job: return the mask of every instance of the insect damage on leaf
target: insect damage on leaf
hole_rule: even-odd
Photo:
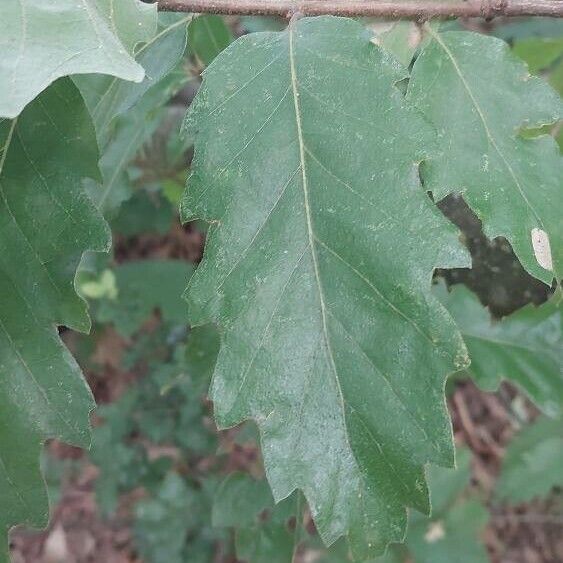
[[[553,269],[553,262],[549,237],[547,233],[543,229],[533,228],[531,232],[532,243],[535,256],[540,266],[545,269],[552,271]]]

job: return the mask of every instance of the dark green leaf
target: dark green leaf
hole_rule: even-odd
[[[403,538],[407,505],[429,510],[423,467],[426,460],[451,465],[453,456],[451,430],[442,392],[446,375],[467,365],[466,351],[454,324],[430,291],[429,283],[434,267],[468,266],[467,256],[456,238],[456,231],[435,208],[419,184],[416,164],[426,158],[434,140],[432,130],[407,106],[395,84],[408,76],[406,71],[371,41],[363,26],[346,19],[328,17],[298,20],[285,32],[244,36],[222,53],[206,71],[203,84],[187,118],[188,133],[195,135],[195,157],[182,210],[185,221],[197,217],[211,221],[205,257],[188,288],[189,318],[193,325],[213,321],[223,326],[222,344],[212,386],[216,420],[223,428],[251,417],[260,425],[267,474],[276,500],[284,499],[296,488],[303,489],[322,538],[329,543],[348,533],[357,558],[381,552],[387,542]]]
[[[563,276],[563,224],[560,211],[563,160],[554,139],[546,135],[533,139],[524,139],[518,136],[518,130],[554,122],[563,115],[563,104],[557,94],[541,79],[529,76],[524,64],[513,55],[506,44],[498,39],[475,33],[463,32],[436,33],[430,29],[433,38],[416,61],[409,86],[408,99],[422,110],[438,131],[442,153],[422,166],[424,185],[439,200],[453,192],[461,194],[483,222],[483,230],[489,239],[502,235],[508,239],[526,270],[536,277],[548,283]]]
[[[178,324],[185,323],[186,315],[186,305],[181,299],[182,292],[193,271],[193,266],[189,263],[178,260],[146,260],[124,263],[114,270],[118,294],[115,300],[104,300],[100,305],[97,318],[101,322],[113,322],[117,330],[124,335],[129,336],[134,333],[155,309],[159,310],[164,321]]]
[[[82,254],[86,250],[106,251],[109,244],[109,232],[102,218],[81,188],[82,178],[98,176],[96,139],[89,115],[77,90],[67,79],[52,85],[15,120],[0,122],[0,243],[0,379],[0,497],[2,501],[0,527],[3,531],[15,523],[24,522],[34,526],[45,526],[48,510],[44,484],[39,473],[39,447],[46,438],[55,437],[67,442],[85,447],[89,445],[89,412],[93,406],[92,398],[77,365],[58,337],[56,325],[64,325],[80,331],[89,331],[90,323],[86,305],[74,290],[74,275]],[[0,559],[6,552],[5,536],[1,534]]]
[[[230,29],[227,25],[222,17],[215,15],[203,15],[196,18],[190,23],[188,36],[190,47],[193,53],[199,60],[205,66],[209,65],[217,55],[229,45],[234,39]]]

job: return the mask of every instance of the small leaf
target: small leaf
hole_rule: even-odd
[[[422,166],[424,185],[439,200],[451,193],[460,193],[483,222],[483,229],[488,239],[503,236],[508,239],[525,269],[540,280],[550,284],[554,277],[559,280],[563,274],[563,226],[560,209],[563,160],[554,139],[546,135],[533,139],[525,139],[518,136],[518,130],[556,122],[563,114],[563,103],[557,94],[541,79],[529,76],[524,64],[513,55],[505,43],[495,38],[475,33],[463,32],[436,33],[428,28],[433,38],[416,60],[409,85],[408,99],[422,110],[437,130],[442,153]],[[543,242],[540,249],[536,242],[538,232]]]
[[[535,498],[547,496],[553,487],[563,485],[563,425],[561,419],[552,419],[541,417],[532,424],[524,428],[509,444],[496,487],[497,498],[515,503],[528,502]]]
[[[291,560],[294,547],[294,536],[287,525],[290,518],[295,516],[296,501],[293,497],[287,499],[276,505],[266,480],[257,480],[244,473],[232,473],[223,482],[215,493],[212,515],[213,525],[219,527],[236,527],[235,544],[238,558],[254,563],[285,563]]]
[[[0,117],[12,118],[18,115],[27,104],[56,79],[67,75],[83,73],[99,73],[112,75],[126,80],[141,81],[144,75],[143,68],[133,60],[130,54],[138,42],[145,41],[153,35],[156,23],[156,6],[151,6],[136,0],[83,0],[79,2],[71,0],[3,0],[0,6],[0,44],[4,53],[12,53],[0,59],[0,89],[3,93],[0,103]]]
[[[228,46],[234,39],[230,29],[222,17],[215,15],[202,15],[192,20],[190,24],[188,34],[190,47],[193,53],[204,66],[208,66],[218,54]]]
[[[245,473],[233,472],[225,479],[216,492],[213,505],[212,520],[213,525],[219,527],[252,527],[257,523],[261,512],[267,509],[273,509],[275,505],[268,483],[264,480],[256,480]]]
[[[480,303],[476,296],[463,286],[455,286],[449,294],[443,285],[438,292],[442,301],[456,321],[468,348],[471,364],[468,371],[480,387],[489,391],[497,389],[502,379],[508,379],[521,387],[545,414],[557,416],[563,412],[563,323],[560,306],[553,299],[538,307],[529,305],[498,322],[493,322],[488,312]]]
[[[126,237],[133,237],[142,234],[150,234],[155,233],[163,235],[170,231],[175,215],[175,210],[168,200],[156,193],[149,193],[147,190],[141,189],[135,191],[130,199],[124,202],[119,209],[118,214],[111,223],[112,231]]]
[[[219,427],[233,426],[248,418],[256,419],[261,431],[266,472],[276,500],[287,498],[296,487],[304,491],[320,534],[328,544],[348,533],[357,558],[380,553],[387,542],[403,538],[407,505],[429,510],[423,467],[426,460],[451,465],[453,457],[451,430],[443,394],[445,376],[466,364],[466,351],[454,324],[429,290],[433,268],[469,265],[452,225],[440,214],[418,183],[418,163],[426,158],[433,143],[433,131],[407,104],[395,84],[408,76],[404,69],[371,41],[364,27],[348,19],[326,17],[295,21],[286,32],[246,35],[220,54],[204,75],[203,84],[187,117],[187,129],[195,137],[195,158],[182,208],[184,221],[198,217],[211,221],[205,256],[187,290],[190,323],[216,322],[222,326],[222,343],[211,392]]]

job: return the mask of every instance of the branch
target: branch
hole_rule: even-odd
[[[433,18],[482,17],[489,19],[494,17],[535,16],[563,17],[563,0],[479,0],[457,1],[408,0],[404,1],[356,0],[159,0],[158,5],[160,10],[182,12],[252,15],[265,15],[289,17],[297,13],[307,16],[324,15],[386,17],[384,18],[427,20]]]

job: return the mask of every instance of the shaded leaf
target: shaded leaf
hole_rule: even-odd
[[[162,235],[168,233],[171,228],[175,214],[175,210],[169,202],[158,194],[150,193],[146,190],[136,190],[130,199],[123,203],[116,218],[111,223],[111,227],[114,232],[126,237],[131,237],[147,233],[156,233]]]
[[[214,326],[207,325],[200,327],[196,327],[190,330],[188,339],[188,343],[186,347],[185,360],[187,371],[197,387],[206,392],[216,363],[220,344],[220,339],[218,331]]]
[[[212,512],[212,522],[215,527],[236,527],[235,545],[238,558],[253,563],[286,563],[291,560],[294,549],[294,535],[288,527],[288,519],[295,516],[296,502],[293,496],[276,505],[266,480],[257,480],[244,473],[232,473],[223,482],[215,493]]]
[[[193,508],[195,491],[191,491],[181,477],[174,473],[170,473],[162,483],[155,498],[140,501],[135,507],[135,534],[140,553],[146,560],[158,563],[184,563],[183,551],[188,531],[194,520]]]
[[[209,65],[218,54],[223,50],[232,42],[234,38],[230,29],[222,17],[215,15],[202,15],[192,20],[190,24],[188,34],[190,47],[193,53],[205,67]]]
[[[561,419],[552,419],[541,417],[532,424],[524,428],[509,444],[503,463],[500,476],[496,484],[496,495],[501,499],[515,503],[526,502],[538,497],[546,497],[554,486],[563,486],[563,425]]]
[[[98,156],[94,131],[88,113],[76,88],[66,79],[52,85],[15,120],[0,122],[0,145],[3,149],[0,159],[0,330],[0,403],[0,497],[2,501],[0,528],[4,530],[20,521],[35,526],[45,526],[48,513],[48,503],[39,470],[39,448],[45,438],[56,438],[86,448],[89,444],[89,412],[93,406],[92,398],[76,363],[59,339],[55,326],[65,325],[76,330],[88,331],[90,326],[86,305],[74,290],[74,275],[82,254],[86,250],[107,251],[109,243],[109,232],[102,218],[80,186],[83,176],[96,177]],[[7,549],[3,533],[0,542],[0,559],[4,558]]]
[[[269,487],[266,480],[256,480],[245,473],[233,472],[220,485],[215,495],[212,513],[212,522],[215,527],[251,527],[257,524],[261,512],[267,509],[274,509],[275,504]]]
[[[560,219],[561,183],[563,164],[557,145],[549,135],[527,140],[518,136],[518,130],[554,122],[563,115],[563,104],[557,94],[541,79],[529,76],[524,64],[513,55],[506,44],[498,39],[470,32],[437,33],[428,28],[433,38],[416,60],[409,85],[408,99],[423,111],[437,129],[442,154],[424,163],[422,170],[425,187],[439,200],[453,192],[460,193],[481,219],[486,236],[491,239],[501,235],[507,238],[526,270],[546,283],[551,283],[553,277],[560,279],[563,272],[563,223]]]
[[[182,292],[193,271],[193,266],[189,263],[178,260],[164,260],[148,259],[128,262],[115,268],[114,272],[118,294],[116,300],[103,300],[98,311],[98,321],[103,322],[112,322],[121,334],[129,336],[136,331],[156,308],[160,311],[162,318],[165,322],[181,324],[186,322],[186,306],[181,298]]]
[[[195,137],[195,158],[182,209],[184,221],[198,217],[211,221],[205,255],[188,288],[189,320],[194,325],[215,321],[222,326],[222,343],[211,392],[219,427],[232,426],[249,417],[256,420],[261,430],[266,470],[276,501],[287,497],[296,487],[304,490],[321,537],[329,543],[348,533],[357,558],[381,552],[387,542],[401,540],[406,522],[406,505],[429,510],[422,465],[428,460],[451,465],[453,456],[450,423],[444,403],[443,388],[446,375],[465,366],[466,354],[461,338],[444,309],[430,293],[429,282],[434,267],[467,266],[467,256],[456,238],[456,231],[435,208],[418,183],[417,164],[426,157],[433,140],[432,130],[405,103],[395,84],[408,73],[371,41],[364,28],[351,20],[327,17],[298,20],[286,32],[248,35],[223,52],[205,72],[203,84],[187,118],[187,131]]]
[[[80,76],[74,78],[84,97],[94,120],[99,139],[102,145],[106,143],[111,123],[118,116],[123,114],[141,101],[149,91],[159,84],[175,70],[183,57],[187,40],[187,25],[192,16],[164,15],[160,14],[158,28],[147,38],[145,43],[135,52],[135,60],[146,72],[145,78],[137,84],[115,77],[95,75]],[[143,110],[136,115],[138,121],[155,106],[163,104],[169,96],[166,92],[178,88],[178,82],[187,79],[180,74],[172,84],[165,82],[160,88],[160,92],[152,93],[153,104],[145,102]]]
[[[530,73],[536,73],[547,68],[557,60],[563,56],[563,39],[543,38],[529,38],[524,40],[518,41],[513,45],[513,52],[527,63]]]
[[[455,286],[449,294],[443,286],[439,292],[441,300],[455,319],[466,343],[471,361],[468,371],[480,387],[488,391],[496,390],[503,378],[518,384],[546,414],[555,416],[563,413],[563,322],[560,308],[553,299],[538,307],[531,304],[495,323],[486,308],[482,306],[477,297],[463,286]]]
[[[191,17],[165,17],[160,15],[158,33],[148,40],[136,53],[136,60],[146,69],[146,77],[139,85],[116,78],[98,75],[77,76],[73,81],[78,85],[92,115],[97,131],[98,142],[102,152],[100,164],[103,180],[101,185],[94,181],[88,181],[86,185],[91,196],[107,218],[114,216],[120,205],[131,197],[132,189],[127,168],[144,143],[152,136],[163,117],[162,107],[187,79],[186,73],[178,66],[182,60],[186,45],[187,23]]]

